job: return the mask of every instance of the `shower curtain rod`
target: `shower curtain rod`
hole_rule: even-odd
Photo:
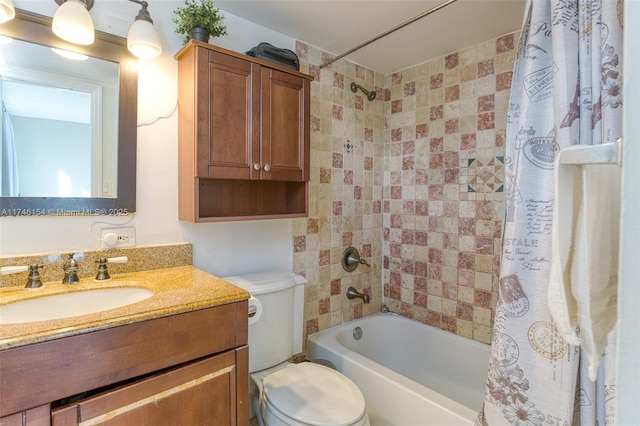
[[[319,68],[323,68],[362,48],[404,27],[441,9],[453,3],[458,0],[447,0],[440,4],[388,30],[369,40],[337,56],[325,63],[320,65]]]

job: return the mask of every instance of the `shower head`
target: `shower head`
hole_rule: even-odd
[[[351,90],[351,91],[355,93],[359,89],[364,93],[369,101],[373,101],[376,97],[376,92],[374,91],[369,91],[364,88],[364,87],[359,85],[354,82],[352,82],[350,86]]]

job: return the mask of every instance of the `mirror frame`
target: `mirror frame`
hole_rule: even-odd
[[[16,8],[16,16],[13,20],[0,25],[0,34],[16,39],[77,52],[90,56],[119,63],[118,114],[117,190],[116,198],[46,197],[0,197],[0,217],[53,215],[60,216],[126,215],[136,213],[136,180],[138,61],[127,49],[125,38],[97,31],[95,42],[89,46],[82,46],[69,43],[55,36],[51,30],[51,18]]]

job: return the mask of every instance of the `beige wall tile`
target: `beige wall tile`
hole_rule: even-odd
[[[498,55],[495,38],[389,75],[382,75],[343,60],[320,72],[322,78],[312,83],[312,115],[319,118],[320,127],[312,132],[312,168],[310,187],[310,213],[317,221],[317,231],[308,234],[306,218],[293,220],[292,236],[306,237],[305,253],[294,253],[294,270],[318,282],[306,288],[305,329],[313,332],[377,311],[384,299],[390,310],[485,343],[489,343],[493,316],[491,309],[474,305],[476,292],[489,292],[493,307],[497,298],[497,276],[494,272],[493,258],[499,255],[500,241],[495,232],[500,226],[503,193],[489,190],[483,179],[501,176],[505,168],[496,166],[478,168],[471,165],[480,159],[486,165],[491,159],[504,155],[504,134],[509,97],[508,90],[496,91],[496,75],[512,71],[516,48],[506,51],[503,42]],[[353,273],[344,272],[339,261],[346,243],[367,251],[372,269],[361,266]],[[382,93],[382,97],[372,102],[364,100],[363,109],[354,108],[354,95],[347,86],[354,79]],[[360,301],[347,301],[343,294],[349,282],[371,293],[372,303],[363,307]],[[309,45],[308,61],[315,66],[320,62],[323,52]],[[461,218],[475,225],[473,235],[460,235]],[[334,86],[334,72],[343,75],[343,87]],[[428,132],[417,138],[416,126],[426,124]],[[320,183],[323,170],[330,172],[331,183]],[[330,303],[330,312],[320,314],[321,303]],[[350,153],[344,148],[347,140],[354,146]],[[416,294],[426,294],[426,305]],[[440,118],[433,114],[439,108],[443,111]]]

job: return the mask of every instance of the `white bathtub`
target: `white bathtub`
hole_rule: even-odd
[[[331,360],[337,369],[354,381],[363,393],[372,426],[389,425],[418,426],[472,425],[482,405],[489,357],[489,346],[467,339],[392,313],[378,313],[331,328],[309,336],[307,340],[307,357]],[[357,326],[362,330],[362,337],[358,340],[354,339],[354,330]]]

